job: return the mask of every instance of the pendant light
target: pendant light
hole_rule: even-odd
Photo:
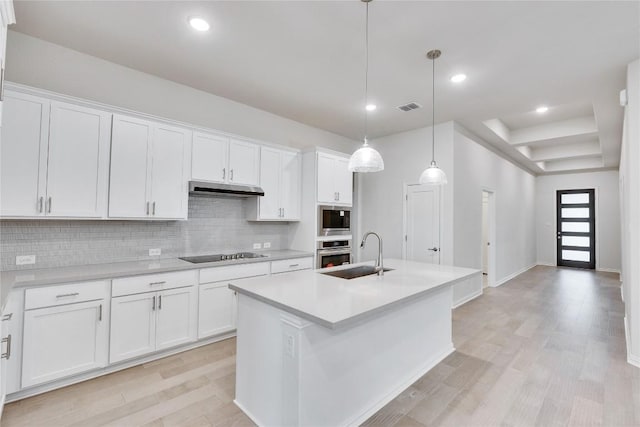
[[[432,100],[432,160],[429,167],[422,172],[419,179],[419,184],[438,185],[443,185],[447,183],[447,178],[445,173],[437,165],[435,159],[435,60],[441,55],[441,51],[436,49],[437,50],[432,50],[427,53],[427,58],[431,59],[433,64],[432,81],[432,91],[433,95]]]
[[[364,141],[363,146],[354,152],[350,158],[348,165],[348,170],[352,172],[378,172],[384,170],[384,163],[380,153],[368,145],[367,135],[368,131],[368,113],[369,109],[368,98],[368,72],[369,60],[368,56],[369,34],[368,28],[369,24],[369,3],[373,0],[360,0],[366,4],[366,17],[365,40],[365,47],[366,65],[365,70],[364,123]]]

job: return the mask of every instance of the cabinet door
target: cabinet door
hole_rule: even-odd
[[[107,364],[108,330],[107,322],[104,318],[103,300],[25,311],[24,321],[22,387],[28,387],[94,369],[103,367]]]
[[[319,203],[333,204],[337,202],[337,190],[335,189],[334,178],[334,165],[335,157],[322,153],[317,153],[317,194]]]
[[[281,169],[280,192],[281,206],[283,210],[283,218],[291,220],[300,220],[301,187],[300,166],[300,157],[297,153],[283,152],[281,158]]]
[[[269,148],[262,147],[261,151],[260,166],[260,185],[266,195],[259,197],[260,210],[259,208],[259,215],[260,219],[280,219],[281,207],[281,182],[280,184],[281,170],[280,160],[282,151]]]
[[[252,143],[231,139],[229,146],[229,171],[228,182],[234,184],[258,185],[259,181],[259,167],[260,147]]]
[[[151,205],[150,213],[152,217],[161,218],[178,219],[187,217],[188,187],[185,160],[189,142],[190,132],[185,129],[161,125],[155,125],[153,135],[151,158],[151,195],[150,199]]]
[[[9,92],[5,94],[3,125],[1,130],[0,149],[0,216],[35,216],[44,215],[44,199],[46,191],[48,132],[50,104],[48,100],[28,95]]]
[[[147,197],[148,191],[147,185],[149,171],[148,164],[149,146],[151,142],[152,127],[151,122],[114,114],[112,132],[110,185],[109,200],[109,217],[135,218],[146,217],[150,201]]]
[[[52,101],[50,118],[48,168],[46,215],[51,216],[76,217],[97,217],[106,216],[111,115],[105,112]]]
[[[352,205],[353,180],[353,173],[348,170],[348,159],[340,158],[336,158],[334,164],[335,190],[338,194],[338,204],[343,204]]]
[[[190,342],[195,341],[197,333],[197,289],[194,285],[190,287],[181,288],[164,291],[158,293],[156,336],[156,349],[159,350]]]
[[[151,353],[155,350],[156,311],[157,298],[156,293],[141,294],[112,298],[111,305],[111,328],[110,351],[110,362],[112,363]]]
[[[219,282],[200,285],[199,290],[199,307],[198,330],[198,338],[200,339],[230,331],[236,328],[235,319],[235,296],[233,291],[228,288],[227,282]]]
[[[227,168],[229,139],[226,137],[195,132],[193,136],[192,161],[192,169],[191,174],[192,180],[197,180],[217,182],[224,182],[227,178],[228,172]]]
[[[4,338],[11,336],[10,341],[5,343],[2,347],[2,352],[7,353],[7,357],[1,360],[5,365],[5,372],[2,373],[6,386],[6,393],[10,394],[20,390],[21,384],[22,343],[23,325],[23,319],[24,293],[21,289],[10,293],[4,310],[2,314],[2,319],[1,326],[7,330],[2,336]]]

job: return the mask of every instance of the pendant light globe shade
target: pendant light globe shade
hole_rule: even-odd
[[[365,144],[353,153],[348,164],[348,170],[351,172],[362,172],[366,173],[371,172],[378,172],[384,170],[384,162],[379,152],[372,148],[365,141]]]
[[[436,165],[435,161],[433,161],[428,168],[424,170],[420,176],[419,181],[420,184],[433,185],[442,185],[447,184],[447,178],[445,172]]]

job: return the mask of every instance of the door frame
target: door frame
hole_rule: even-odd
[[[407,216],[408,214],[408,191],[410,186],[419,186],[430,187],[426,184],[413,183],[403,182],[403,224],[401,240],[402,240],[402,259],[407,260],[408,226]],[[443,214],[443,192],[441,188],[439,188],[438,195],[439,210],[438,227],[439,251],[439,265],[441,265],[443,261],[443,248],[442,250],[443,234],[442,220]]]
[[[591,187],[593,188],[569,189],[555,189],[555,214],[556,220],[554,253],[555,251],[555,265],[558,266],[559,256],[558,248],[562,245],[557,238],[560,232],[559,225],[561,217],[560,206],[560,192],[570,192],[581,193],[589,191],[593,191],[593,216],[591,219],[590,223],[594,229],[593,232],[593,239],[594,241],[592,245],[590,266],[587,268],[597,271],[599,264],[599,230],[598,191],[598,187]],[[573,265],[567,264],[563,266],[574,268],[585,268],[581,265]],[[584,262],[579,262],[580,264],[584,264]]]
[[[489,245],[488,256],[487,271],[488,287],[496,287],[497,285],[496,275],[497,271],[496,264],[496,245],[496,227],[497,223],[496,218],[496,193],[495,189],[489,187],[481,186],[480,197],[480,207],[482,210],[482,196],[485,191],[489,194],[488,201],[488,207],[487,211],[489,222],[488,239],[491,244]],[[482,264],[482,231],[480,234],[480,261]]]

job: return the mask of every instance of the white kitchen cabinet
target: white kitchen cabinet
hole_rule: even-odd
[[[186,219],[188,210],[188,168],[191,132],[189,130],[122,115],[114,115],[112,136],[110,190],[109,195],[109,216],[115,218],[182,219]]]
[[[348,159],[326,153],[320,152],[317,155],[317,201],[322,204],[339,205],[346,205],[351,206],[353,201],[353,176],[352,172],[348,171]]]
[[[2,125],[3,98],[2,94],[4,79],[6,59],[7,29],[8,25],[15,23],[15,15],[12,0],[4,0],[0,2],[0,127]]]
[[[108,308],[103,300],[97,300],[56,306],[25,311],[24,318],[23,362],[22,367],[22,387],[28,387],[98,368],[106,366],[108,350]]]
[[[195,180],[247,185],[258,185],[259,179],[260,146],[250,142],[219,135],[196,132],[193,138],[192,163],[191,179]]]
[[[0,215],[7,217],[47,217],[98,218],[106,216],[108,179],[109,145],[111,114],[92,109],[54,101],[22,93],[7,91],[4,105],[5,122],[0,143],[1,170]]]
[[[260,183],[265,195],[256,199],[256,208],[250,205],[249,214],[249,219],[273,221],[294,221],[300,219],[300,174],[300,157],[298,153],[266,147],[262,147],[260,158]]]
[[[114,363],[182,344],[195,341],[197,330],[197,292],[194,286],[112,298],[110,363]]]
[[[200,285],[199,290],[199,299],[198,334],[199,339],[230,331],[236,328],[235,315],[236,297],[234,291],[230,290],[227,282],[220,282]]]
[[[21,305],[22,301],[21,294],[17,292],[13,292],[8,295],[8,299],[0,317],[0,417],[1,417],[4,404],[6,400],[6,395],[19,389],[20,385],[20,365],[19,361],[21,354],[22,320],[22,312]]]

